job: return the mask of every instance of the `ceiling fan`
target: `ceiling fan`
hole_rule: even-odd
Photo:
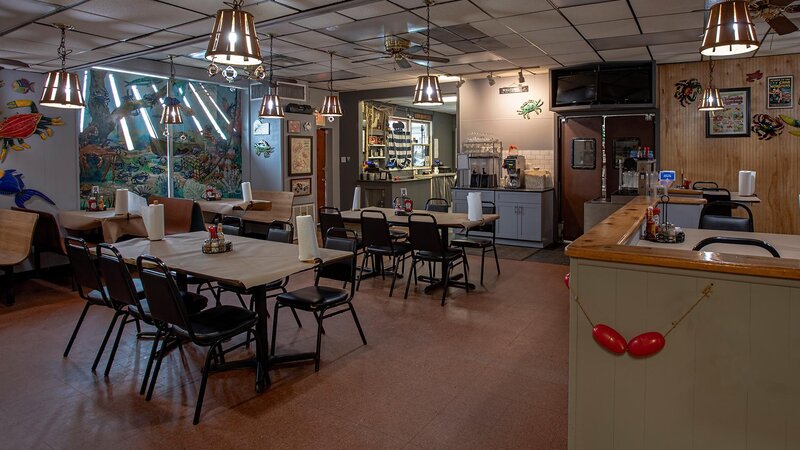
[[[790,14],[800,12],[800,5],[791,5],[797,0],[749,0],[748,7],[752,16],[763,18],[778,35],[784,35],[792,33],[798,30],[798,26],[790,19],[784,15],[788,13]]]
[[[21,61],[17,60],[4,58],[0,58],[0,69],[8,67],[9,68],[29,68],[30,65]]]
[[[371,49],[363,49],[377,53],[385,53],[385,55],[380,57],[357,61],[354,62],[364,62],[382,59],[392,59],[399,67],[407,69],[412,67],[411,62],[419,65],[426,66],[425,62],[449,63],[449,59],[445,58],[426,55],[417,55],[416,53],[424,50],[424,46],[418,45],[411,45],[410,41],[406,39],[394,36],[386,36],[384,43],[386,52],[382,52]]]

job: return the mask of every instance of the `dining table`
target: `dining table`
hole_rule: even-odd
[[[232,243],[232,250],[224,253],[206,254],[201,251],[202,243],[209,237],[207,232],[200,231],[166,236],[162,239],[152,241],[143,237],[114,244],[127,264],[135,265],[137,257],[147,254],[161,259],[170,269],[178,274],[178,283],[185,283],[186,276],[190,275],[211,281],[235,285],[253,292],[254,306],[258,317],[256,327],[256,355],[254,359],[234,362],[246,366],[254,366],[256,370],[256,391],[260,392],[271,383],[268,370],[279,365],[301,361],[314,361],[314,352],[279,355],[269,355],[267,298],[266,285],[274,281],[315,268],[319,264],[342,260],[353,256],[349,252],[320,248],[320,259],[313,261],[299,261],[299,245],[229,235],[225,238]]]
[[[223,198],[218,200],[196,200],[203,212],[228,216],[242,217],[248,211],[270,211],[272,206],[272,202],[267,200],[255,200],[247,201],[237,198]]]
[[[145,237],[147,233],[142,217],[137,213],[131,213],[117,214],[113,208],[100,211],[78,210],[63,210],[58,212],[58,220],[60,225],[65,229],[71,231],[82,232],[89,231],[101,228],[103,233],[103,240],[108,243],[113,243],[123,236],[138,236]]]
[[[449,247],[449,231],[453,229],[465,231],[469,229],[497,221],[500,217],[499,214],[483,214],[479,220],[471,220],[467,213],[443,212],[420,210],[412,210],[411,213],[397,214],[395,209],[391,208],[368,207],[358,210],[341,211],[341,215],[344,222],[349,223],[360,223],[361,217],[361,211],[380,211],[385,215],[388,223],[395,226],[408,226],[410,214],[427,214],[434,217],[440,232],[442,242],[445,248]],[[444,286],[444,280],[433,275],[427,276],[420,275],[417,280],[430,283],[423,292],[427,293]],[[459,281],[464,274],[454,274],[448,281],[448,285],[464,288],[469,291],[475,289],[475,285],[471,283],[463,283]],[[381,269],[377,269],[371,273],[362,275],[362,279],[382,275]],[[446,270],[442,262],[442,271]],[[379,263],[376,267],[382,267]]]

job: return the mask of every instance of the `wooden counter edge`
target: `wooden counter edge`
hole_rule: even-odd
[[[796,280],[800,280],[800,260],[696,251],[639,247],[626,245],[636,233],[640,232],[641,226],[647,207],[655,204],[658,200],[652,197],[636,197],[627,204],[566,247],[565,254],[572,258],[683,269]]]

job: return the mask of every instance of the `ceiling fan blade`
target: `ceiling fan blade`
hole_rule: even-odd
[[[399,57],[395,59],[395,61],[399,67],[406,69],[410,68],[412,67],[408,60],[404,57]]]
[[[798,30],[798,27],[791,20],[786,17],[782,15],[778,15],[771,19],[767,20],[767,22],[775,31],[779,35],[786,35]]]
[[[784,9],[784,13],[792,14],[799,13],[800,13],[800,5],[793,5],[789,6]]]
[[[424,50],[424,47],[420,45],[414,45],[405,50],[404,53],[410,54],[414,54]]]
[[[784,7],[788,6],[794,2],[796,0],[768,0],[768,3],[773,6]]]
[[[392,58],[391,57],[390,55],[383,55],[385,56],[371,58],[354,61],[352,62],[354,63],[358,63],[374,61],[382,59]]]
[[[434,62],[443,63],[447,63],[451,61],[446,58],[432,56],[426,55],[409,55],[403,54],[403,56],[409,59],[414,60]]]
[[[28,68],[31,66],[30,65],[26,63],[16,60],[4,58],[0,58],[0,66],[5,67],[14,68],[12,67]]]

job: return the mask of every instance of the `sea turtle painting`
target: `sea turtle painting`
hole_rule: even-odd
[[[0,162],[5,162],[9,149],[20,151],[31,148],[29,144],[25,143],[25,139],[37,133],[43,141],[54,134],[50,126],[60,126],[64,124],[63,120],[59,117],[51,118],[39,113],[36,104],[30,100],[14,100],[7,103],[7,107],[12,109],[17,108],[29,107],[30,113],[18,113],[4,119],[0,124],[0,140],[2,143],[2,148],[0,151]]]

